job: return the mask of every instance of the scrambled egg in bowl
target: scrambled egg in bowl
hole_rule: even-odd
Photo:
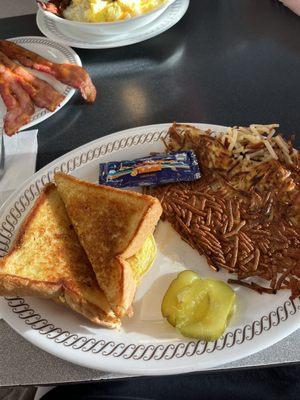
[[[144,14],[157,8],[166,2],[168,0],[89,0],[72,0],[70,5],[64,10],[63,14],[66,19],[83,22],[91,22],[95,23],[100,22],[114,22],[119,21]]]

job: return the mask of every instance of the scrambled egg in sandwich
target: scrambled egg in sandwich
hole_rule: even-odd
[[[137,284],[139,284],[141,279],[145,274],[151,267],[154,261],[157,251],[155,240],[152,234],[150,234],[145,241],[141,249],[133,256],[127,260],[129,263],[133,272],[134,278]]]
[[[72,0],[70,5],[65,9],[63,14],[66,19],[83,22],[113,22],[122,20],[146,13],[162,5],[167,0],[92,0]]]

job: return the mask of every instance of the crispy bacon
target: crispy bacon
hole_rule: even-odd
[[[65,8],[71,3],[71,0],[49,0],[47,3],[43,2],[37,0],[37,2],[43,9],[52,13],[58,15],[62,17],[63,16],[62,13]]]
[[[87,102],[94,102],[96,97],[96,89],[85,69],[76,65],[64,63],[62,64],[57,64],[50,61],[10,41],[0,40],[0,50],[7,56],[12,59],[16,60],[25,66],[43,72],[50,74],[60,81],[64,83],[80,90],[83,97]]]
[[[0,51],[0,64],[6,67],[17,76],[19,82],[23,88],[29,95],[33,101],[38,107],[45,108],[51,111],[54,111],[64,99],[64,96],[54,89],[51,85],[44,81],[36,77],[28,71],[19,65],[10,60],[5,54]]]
[[[29,96],[20,84],[16,76],[6,68],[2,65],[0,65],[0,94],[7,108],[7,112],[4,118],[4,130],[8,136],[11,136],[18,132],[21,127],[29,122],[31,116],[34,112],[34,106]]]

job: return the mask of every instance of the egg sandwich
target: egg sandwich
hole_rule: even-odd
[[[52,299],[69,307],[82,314],[95,323],[110,327],[116,327],[121,323],[112,311],[104,294],[100,289],[89,261],[79,242],[58,192],[54,184],[47,185],[23,223],[18,235],[9,253],[0,260],[0,295],[13,296],[35,296]]]
[[[119,317],[124,316],[130,309],[139,279],[152,263],[156,252],[155,243],[152,234],[162,212],[161,206],[158,200],[151,196],[143,195],[135,192],[113,188],[81,181],[69,175],[59,173],[55,174],[55,181],[80,242],[90,261],[100,287],[104,292],[113,311]]]
[[[120,326],[120,318],[131,313],[131,306],[137,286],[141,278],[153,263],[156,253],[156,245],[152,234],[161,214],[161,205],[155,198],[137,193],[88,183],[58,172],[55,176],[56,186],[52,183],[46,186],[23,223],[16,239],[8,254],[0,260],[0,296],[36,296],[51,299],[67,306],[83,315],[96,324],[112,328]]]

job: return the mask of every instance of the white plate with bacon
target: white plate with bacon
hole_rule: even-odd
[[[245,357],[268,347],[300,328],[300,306],[299,295],[300,285],[298,260],[300,236],[298,205],[293,200],[299,193],[297,169],[300,164],[299,154],[290,144],[275,133],[276,125],[227,128],[215,125],[193,124],[196,128],[180,125],[161,124],[130,129],[97,139],[61,157],[39,171],[12,195],[0,213],[0,256],[5,255],[10,247],[21,224],[44,186],[53,179],[54,171],[62,171],[91,182],[98,182],[99,163],[118,160],[130,160],[166,150],[165,144],[177,151],[179,147],[190,148],[199,136],[203,142],[197,154],[203,174],[200,180],[186,183],[182,191],[175,182],[167,193],[155,188],[151,193],[161,199],[166,219],[159,222],[155,235],[158,251],[154,264],[137,289],[131,318],[123,318],[121,330],[111,330],[95,325],[69,309],[50,300],[15,295],[1,299],[4,320],[26,339],[46,351],[73,363],[96,369],[128,374],[151,375],[180,373],[209,369]],[[233,277],[232,287],[236,293],[236,309],[227,328],[218,340],[208,342],[185,338],[161,316],[161,302],[170,283],[183,269],[191,269],[202,277],[226,281]],[[206,186],[214,171],[223,179],[230,179],[231,184],[225,188]],[[200,239],[192,243],[190,235],[184,236],[196,223]],[[177,215],[169,212],[170,207],[184,211],[180,224],[176,224]],[[277,209],[281,194],[292,206]],[[232,186],[247,199],[230,197]],[[250,199],[249,184],[262,191]],[[184,231],[179,227],[185,224],[192,227]],[[191,219],[185,211],[192,211]],[[283,219],[281,212],[287,213]]]
[[[30,36],[13,38],[8,40],[0,40],[0,126],[9,137],[19,131],[33,126],[50,117],[64,106],[74,94],[76,88],[80,89],[82,94],[86,101],[94,102],[96,91],[87,73],[82,67],[81,59],[71,48],[47,38]],[[88,89],[81,88],[87,83]]]

